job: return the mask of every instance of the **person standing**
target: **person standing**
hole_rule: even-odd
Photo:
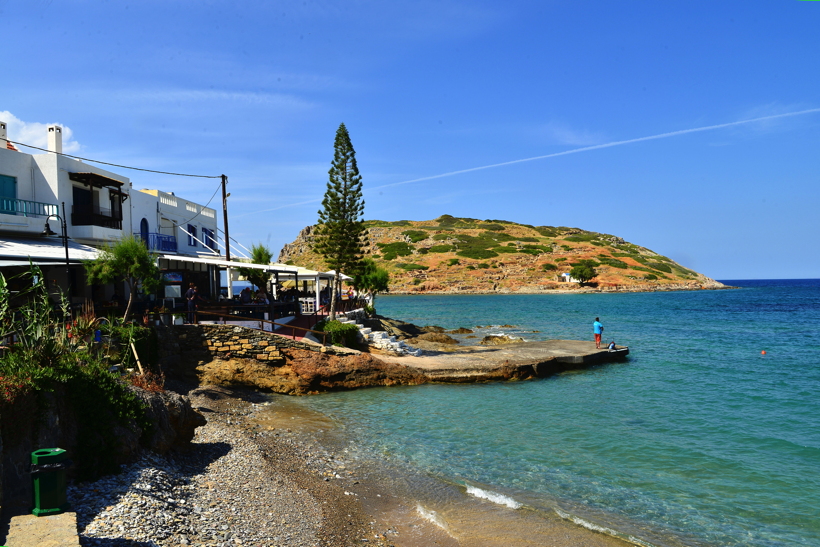
[[[190,282],[189,288],[186,292],[185,297],[187,301],[188,317],[188,323],[193,324],[195,319],[195,315],[196,305],[195,300],[197,299],[198,295],[195,284]]]
[[[596,317],[593,326],[593,330],[596,347],[598,350],[601,346],[601,339],[604,328],[598,317]]]

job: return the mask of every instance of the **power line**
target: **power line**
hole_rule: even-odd
[[[169,175],[202,178],[221,178],[221,175],[212,176],[191,174],[187,174],[161,171],[122,165],[81,157],[54,151],[27,144],[9,140],[6,141],[19,145],[47,152],[80,160],[121,168],[146,172]]]

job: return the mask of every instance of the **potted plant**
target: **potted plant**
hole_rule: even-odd
[[[184,324],[185,314],[183,313],[174,313],[173,316],[173,324],[176,325],[180,325]]]

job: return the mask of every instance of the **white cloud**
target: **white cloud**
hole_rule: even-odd
[[[41,148],[47,148],[48,143],[47,132],[47,128],[52,125],[58,125],[62,127],[63,148],[63,152],[69,154],[75,154],[81,150],[81,146],[77,141],[73,140],[73,131],[68,126],[58,123],[50,123],[28,122],[21,120],[8,111],[0,111],[0,121],[4,121],[7,123],[8,135],[9,140],[34,146]],[[33,150],[17,146],[22,152],[33,152]]]

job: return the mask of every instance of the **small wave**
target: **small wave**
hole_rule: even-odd
[[[421,504],[417,504],[417,508],[416,509],[420,516],[426,520],[434,524],[445,531],[450,534],[449,528],[444,520],[440,517],[436,511],[424,508]]]
[[[644,547],[655,547],[654,545],[630,535],[620,533],[610,528],[592,523],[577,516],[567,513],[556,507],[554,510],[560,517],[588,529],[622,539],[639,546]]]
[[[513,509],[518,509],[523,505],[510,497],[495,492],[483,490],[474,486],[466,485],[466,491],[467,493],[476,497],[484,499],[500,505],[503,505]]]

